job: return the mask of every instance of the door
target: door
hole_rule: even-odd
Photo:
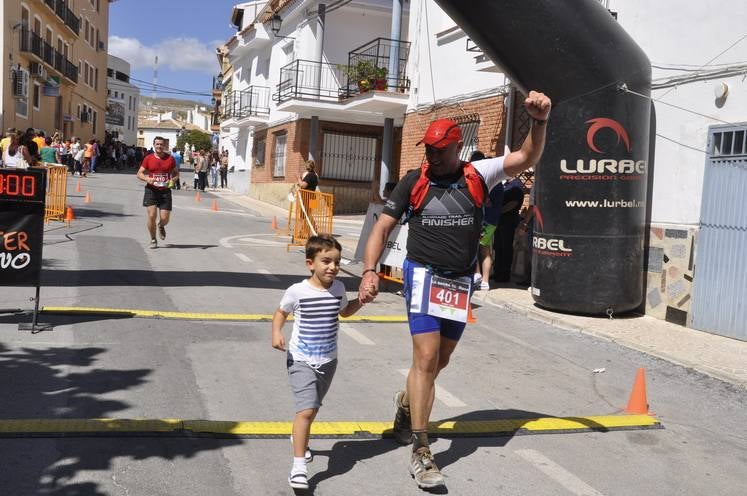
[[[705,171],[693,287],[692,327],[708,332],[747,341],[747,282],[747,209],[744,202],[747,197],[747,125],[712,126],[709,130],[708,152]]]

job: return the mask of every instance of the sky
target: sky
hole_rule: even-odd
[[[167,88],[158,88],[157,96],[190,99],[209,103],[211,96],[212,76],[218,74],[219,68],[215,48],[229,39],[237,31],[230,24],[231,9],[239,0],[119,0],[110,4],[110,16],[108,52],[131,63],[131,83],[141,87],[141,95],[152,96],[154,58],[158,54],[158,85],[203,94],[199,95],[169,93]]]

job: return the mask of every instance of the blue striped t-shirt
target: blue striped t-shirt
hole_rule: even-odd
[[[338,318],[340,310],[346,306],[348,302],[344,286],[340,281],[335,280],[329,288],[317,288],[311,285],[307,279],[289,287],[283,296],[279,306],[284,312],[293,313],[294,319],[293,331],[288,348],[294,360],[306,362],[312,365],[324,364],[336,358],[337,353]]]

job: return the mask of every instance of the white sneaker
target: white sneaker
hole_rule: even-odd
[[[490,288],[489,283],[485,281],[481,281],[479,289],[482,290],[489,290]]]
[[[478,273],[474,273],[473,276],[473,287],[479,287],[482,283],[483,279],[482,275]]]
[[[296,489],[309,489],[308,477],[306,472],[295,472],[291,471],[288,481],[291,488]]]

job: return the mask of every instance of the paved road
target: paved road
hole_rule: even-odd
[[[446,477],[449,495],[742,495],[747,484],[747,435],[747,395],[745,391],[610,342],[553,328],[485,305],[475,311],[479,323],[469,327],[451,364],[440,379],[433,419],[473,420],[614,414],[624,408],[637,367],[647,369],[649,402],[665,429],[487,438],[438,439],[432,446]],[[32,335],[17,331],[17,324],[29,316],[0,315],[0,418],[160,418],[284,421],[292,417],[292,402],[286,381],[283,355],[269,347],[269,324],[119,318],[100,316],[43,316],[56,325],[54,331]],[[47,227],[42,305],[127,308],[196,312],[271,313],[285,288],[304,276],[303,257],[296,249],[287,253],[283,240],[270,234],[270,221],[240,206],[219,203],[220,212],[211,211],[211,193],[196,204],[193,191],[175,192],[175,212],[166,243],[149,251],[141,203],[142,187],[132,175],[100,173],[83,182],[83,192],[71,195],[78,219],[71,229]],[[285,439],[119,438],[4,438],[0,444],[0,493],[4,495],[247,495],[292,494],[286,482],[291,446]],[[402,384],[409,361],[409,338],[404,324],[344,324],[340,339],[341,365],[319,420],[390,420],[392,415],[391,395]],[[406,470],[408,450],[389,440],[313,439],[311,445],[316,454],[310,473],[315,495],[419,495]],[[362,312],[381,315],[402,313],[402,298],[390,292]],[[2,308],[29,307],[30,288],[4,288]],[[355,277],[341,275],[351,293],[357,287]],[[93,203],[82,203],[86,190],[92,194]]]

